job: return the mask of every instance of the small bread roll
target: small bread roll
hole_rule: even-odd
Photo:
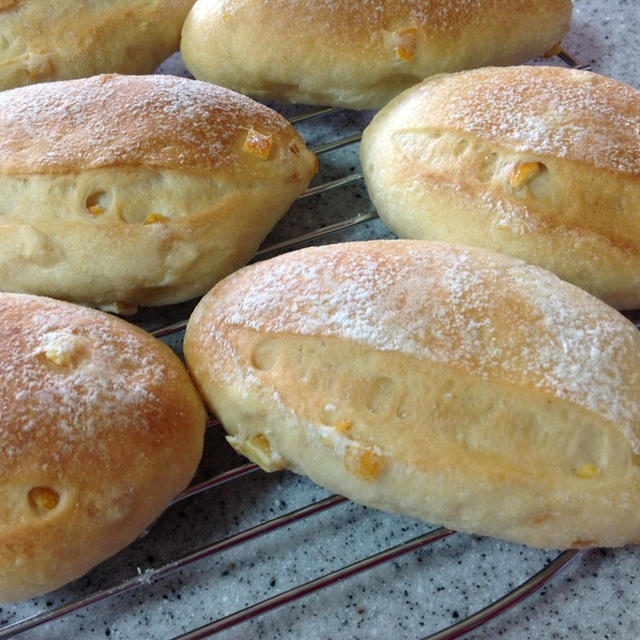
[[[179,48],[180,32],[185,18],[195,0],[0,0],[0,90],[41,82],[86,77],[102,73],[115,72],[131,74],[149,73]]]
[[[401,91],[433,74],[488,65],[516,64],[544,54],[553,48],[568,31],[572,9],[571,0],[398,0],[277,0],[197,0],[185,21],[182,33],[181,53],[187,67],[195,77],[213,82],[255,97],[282,101],[322,104],[351,108],[379,108]]]
[[[200,398],[180,360],[166,346],[139,329],[111,315],[67,303],[28,295],[0,293],[0,578],[0,601],[15,601],[50,591],[76,578],[135,539],[165,509],[171,499],[188,484],[201,457],[206,414]]]
[[[604,303],[546,271],[502,255],[475,248],[416,241],[383,240],[306,249],[247,267],[226,278],[202,299],[190,319],[185,338],[185,357],[199,388],[228,431],[231,445],[268,471],[288,467],[353,500],[393,512],[408,514],[457,529],[548,548],[623,545],[640,539],[640,333],[628,320]]]
[[[106,76],[44,84],[0,92],[0,290],[52,296],[121,312],[134,311],[138,305],[162,305],[186,300],[205,293],[217,280],[247,262],[273,226],[306,187],[317,168],[317,161],[288,121],[270,109],[236,93],[205,83],[169,76]]]
[[[407,91],[378,113],[363,134],[361,149],[362,170],[372,200],[385,224],[400,237],[448,241],[479,246],[503,252],[548,269],[620,309],[640,308],[640,91],[592,72],[538,66],[507,68],[489,68],[435,77]]]

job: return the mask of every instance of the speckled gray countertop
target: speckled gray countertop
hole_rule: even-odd
[[[170,507],[145,537],[68,587],[29,602],[0,608],[0,622],[5,625],[42,611],[50,610],[136,575],[150,576],[141,587],[22,634],[26,638],[171,638],[395,544],[429,531],[433,527],[412,519],[388,515],[347,502],[317,516],[193,564],[158,581],[149,571],[241,530],[327,496],[325,490],[287,472],[268,475],[258,472]],[[421,638],[458,621],[495,600],[540,570],[555,554],[486,538],[457,534],[222,633],[215,637],[276,639]],[[640,548],[589,551],[581,554],[538,593],[466,636],[476,639],[534,640],[552,638],[640,639]],[[564,43],[566,49],[600,72],[640,88],[640,9],[637,0],[576,0],[572,28]],[[362,184],[358,184],[298,202],[273,232],[266,245],[368,210],[369,204]],[[371,118],[371,113],[342,112],[298,126],[310,146],[359,132]],[[219,429],[208,430],[206,452],[197,480],[203,480],[242,463],[224,442]],[[357,144],[322,156],[319,183],[358,171]],[[141,315],[136,319],[149,329],[187,316],[191,308],[188,304]],[[380,222],[372,221],[324,241],[389,236]],[[182,72],[180,61],[174,58],[162,69],[166,72]],[[169,340],[178,350],[181,335]],[[302,112],[304,108],[290,108],[287,113]]]

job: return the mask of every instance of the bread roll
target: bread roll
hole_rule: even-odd
[[[257,97],[283,101],[313,103],[352,108],[379,108],[401,91],[433,74],[486,65],[516,64],[546,53],[558,43],[568,30],[572,12],[572,0],[476,0],[368,0],[355,2],[350,0],[197,0],[183,27],[181,46],[182,57],[193,76]]]
[[[163,511],[171,499],[189,483],[202,452],[205,415],[203,404],[181,362],[167,347],[139,329],[113,316],[67,303],[29,295],[0,293],[0,556],[0,601],[14,601],[50,591],[76,578],[135,539]]]
[[[440,240],[480,246],[506,253],[546,268],[620,309],[640,308],[640,91],[591,72],[549,67],[525,66],[509,68],[489,68],[436,77],[412,88],[381,110],[364,132],[361,148],[362,169],[371,198],[385,224],[400,237]]]
[[[200,302],[189,321],[185,341],[185,358],[202,393],[229,433],[228,442],[267,471],[286,468],[303,473],[321,485],[367,505],[414,516],[452,528],[549,548],[626,544],[640,539],[640,333],[628,320],[597,299],[541,269],[500,254],[442,243],[396,240],[381,240],[306,249],[244,268],[220,282]]]
[[[180,32],[185,18],[195,0],[0,0],[0,90],[46,81],[86,77],[101,73],[114,72],[135,74],[151,72],[164,60],[179,48]]]
[[[46,295],[122,312],[135,310],[137,305],[164,305],[202,295],[215,281],[248,261],[271,228],[306,187],[318,163],[289,122],[271,110],[243,96],[206,83],[169,76],[109,76],[44,84],[0,92],[0,290]]]

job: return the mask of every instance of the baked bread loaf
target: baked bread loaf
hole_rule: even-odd
[[[138,328],[108,314],[59,301],[22,294],[0,293],[0,556],[0,601],[14,601],[50,591],[76,578],[135,539],[165,509],[171,499],[187,485],[195,471],[201,455],[206,414],[200,398],[180,360],[167,347]]]
[[[503,252],[548,269],[620,309],[640,308],[640,91],[595,73],[539,65],[507,68],[488,68],[435,77],[407,91],[378,113],[363,134],[361,149],[362,170],[372,200],[385,224],[400,237],[440,240],[480,246]]]
[[[248,261],[274,224],[309,183],[318,163],[289,122],[273,111],[239,94],[202,82],[169,76],[105,76],[36,85],[0,92],[0,290],[40,294],[123,312],[132,311],[139,305],[161,305],[186,300],[206,292],[215,281]]]
[[[197,0],[185,21],[182,33],[181,51],[184,62],[194,76],[262,99],[332,105],[351,108],[378,108],[403,90],[433,74],[488,65],[516,64],[544,54],[556,46],[568,30],[572,11],[572,0],[475,0],[363,0]]]
[[[102,73],[115,72],[131,74],[149,73],[170,55],[179,49],[180,33],[185,18],[195,0],[63,0],[0,0],[0,90],[41,82],[86,77]]]
[[[453,528],[549,548],[626,544],[640,539],[640,332],[614,309],[550,273],[506,256],[476,248],[408,240],[383,240],[306,249],[244,268],[220,282],[200,301],[189,322],[184,345],[187,363],[204,397],[228,430],[230,444],[268,471],[285,468],[304,473],[321,485],[367,505],[415,516]]]

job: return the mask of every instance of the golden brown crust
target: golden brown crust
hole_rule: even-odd
[[[53,589],[77,577],[136,538],[190,480],[201,456],[205,410],[182,364],[170,349],[139,329],[107,314],[46,298],[2,293],[0,297],[0,355],[1,367],[0,403],[3,419],[0,428],[0,596],[3,601],[22,599]]]
[[[271,228],[306,187],[317,169],[317,161],[293,127],[277,113],[239,94],[201,82],[166,76],[116,76],[112,75],[14,89],[0,94],[0,253],[0,286],[3,290],[48,295],[102,307],[170,304],[203,294],[217,280],[248,261]]]
[[[440,0],[369,0],[355,3],[349,0],[276,0],[197,0],[183,27],[181,51],[188,68],[195,76],[256,96],[296,102],[312,102],[359,108],[378,108],[403,89],[435,73],[493,64],[515,64],[543,54],[559,41],[568,30],[572,7],[571,0],[546,0],[539,2],[491,0],[444,2]],[[256,42],[269,42],[269,47],[255,47]]]
[[[488,144],[542,157],[558,158],[590,167],[640,177],[640,129],[635,125],[640,118],[640,90],[597,73],[552,66],[514,66],[503,68],[485,68],[454,74],[446,74],[427,80],[397,102],[394,108],[404,110],[407,131],[417,128],[428,128],[441,131],[452,131],[478,139]]]
[[[608,306],[549,273],[507,257],[472,248],[414,241],[375,241],[304,250],[240,270],[217,285],[194,310],[185,338],[185,358],[204,397],[225,425],[232,445],[268,470],[288,467],[358,501],[461,529],[546,547],[578,546],[580,540],[602,545],[623,545],[637,539],[639,530],[640,376],[640,335],[634,326]]]
[[[102,73],[150,73],[165,59],[179,48],[180,31],[185,18],[195,0],[64,0],[6,0],[0,3],[0,90],[41,82],[84,77]]]
[[[166,75],[138,76],[103,75],[85,79],[37,85],[0,93],[0,174],[60,173],[109,167],[141,166],[199,172],[220,170],[264,173],[265,163],[255,154],[247,153],[243,146],[250,129],[269,136],[275,147],[293,144],[295,137],[289,124],[282,116],[246,97],[210,84]]]
[[[640,91],[594,73],[551,67],[524,66],[508,68],[488,68],[435,77],[404,93],[382,110],[364,132],[361,150],[363,171],[372,200],[385,223],[399,236],[459,242],[491,248],[545,267],[621,309],[640,306],[640,133]]]

